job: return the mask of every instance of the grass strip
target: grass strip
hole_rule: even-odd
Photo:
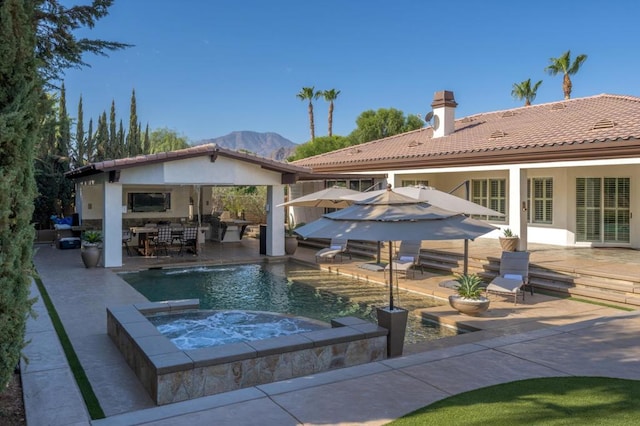
[[[73,374],[92,420],[103,419],[105,415],[75,352],[66,332],[51,300],[40,278],[36,276],[34,278],[53,325],[65,354],[71,370]]]
[[[391,426],[444,425],[573,425],[596,424],[600,426],[622,426],[638,424],[640,416],[640,406],[637,402],[637,396],[640,391],[640,381],[598,377],[554,377],[523,380],[483,388],[449,397],[406,415],[390,423]]]
[[[624,311],[633,311],[636,309],[628,307],[590,299],[585,299],[569,295],[561,294],[557,292],[541,290],[540,288],[535,290],[536,293],[554,297],[564,299],[600,306],[616,309]]]

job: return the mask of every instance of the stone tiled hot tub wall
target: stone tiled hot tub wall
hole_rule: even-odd
[[[150,323],[145,316],[162,312],[198,309],[199,301],[191,300],[147,303],[106,308],[108,333],[155,402],[159,405],[171,403],[339,368],[381,360],[386,357],[387,330],[369,322],[351,317],[333,319],[331,328],[293,335],[243,343],[230,344],[208,348],[185,350],[179,349]]]

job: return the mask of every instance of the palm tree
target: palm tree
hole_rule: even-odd
[[[330,90],[326,90],[322,92],[322,97],[323,95],[325,101],[329,102],[328,123],[328,136],[332,138],[332,124],[333,118],[334,102],[332,101],[336,100],[340,92],[339,90],[331,89]]]
[[[564,76],[563,81],[563,90],[565,99],[570,99],[572,88],[572,83],[569,76],[576,74],[584,62],[587,58],[587,55],[583,54],[577,56],[572,64],[569,50],[558,58],[550,58],[550,65],[545,68],[545,71],[554,76],[559,73],[563,73]]]
[[[301,91],[296,95],[301,101],[308,100],[308,110],[310,126],[311,141],[314,141],[315,137],[313,105],[312,101],[322,95],[320,91],[315,92],[315,87],[303,87]]]
[[[519,100],[525,100],[525,106],[530,106],[532,101],[534,100],[537,94],[537,91],[543,80],[538,81],[532,88],[531,85],[531,79],[529,79],[520,83],[514,83],[513,88],[511,93],[513,97]]]

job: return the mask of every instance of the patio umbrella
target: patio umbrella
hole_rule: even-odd
[[[278,207],[285,206],[311,207],[334,208],[342,208],[350,206],[354,202],[343,197],[357,195],[361,192],[342,187],[334,186],[313,193],[302,196],[282,204],[279,204]]]
[[[413,186],[396,188],[394,192],[416,199],[447,210],[468,215],[475,215],[504,217],[504,214],[473,202],[428,186],[419,185]],[[387,190],[380,190],[367,193],[361,193],[345,196],[346,199],[357,201],[358,200],[363,200],[380,194]],[[464,250],[464,263],[463,270],[466,275],[468,269],[468,240],[465,239]]]
[[[389,242],[389,259],[393,257],[392,241],[411,240],[431,240],[472,239],[498,228],[481,221],[470,218],[462,214],[443,209],[394,192],[390,188],[383,193],[365,200],[358,201],[352,206],[327,214],[315,221],[296,229],[295,232],[304,238],[334,238]],[[389,286],[390,290],[390,309],[393,310],[393,290],[392,286],[393,262],[389,263],[390,274]]]

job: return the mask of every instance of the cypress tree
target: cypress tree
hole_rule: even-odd
[[[4,389],[10,379],[24,345],[25,326],[31,303],[28,298],[32,269],[32,246],[34,231],[31,221],[35,194],[35,183],[33,170],[35,143],[38,133],[40,111],[38,101],[42,83],[39,79],[35,54],[36,39],[33,29],[33,3],[28,0],[3,0],[0,5],[0,83],[0,184],[0,389]]]
[[[95,139],[93,133],[93,119],[90,119],[89,122],[87,134],[86,149],[86,163],[90,163],[95,161],[96,155]]]
[[[126,148],[124,133],[124,129],[122,120],[120,120],[119,123],[119,127],[117,135],[118,145],[122,154],[121,156],[127,156],[128,152]]]
[[[141,154],[140,140],[138,132],[138,123],[136,102],[135,91],[133,88],[132,93],[130,107],[129,130],[127,137],[127,144],[129,156],[135,156]]]
[[[59,113],[57,127],[58,127],[57,150],[54,154],[54,169],[58,190],[56,196],[57,201],[58,201],[64,215],[69,215],[74,212],[72,211],[73,201],[73,183],[64,177],[64,174],[70,170],[70,159],[71,133],[70,118],[67,111],[66,104],[66,90],[63,82],[61,89],[59,105]]]
[[[80,96],[78,107],[76,126],[75,143],[74,158],[72,166],[75,167],[79,167],[85,164],[86,148],[86,144],[83,120],[83,107],[82,96]]]
[[[110,112],[109,127],[109,148],[107,156],[108,159],[112,159],[119,158],[122,154],[119,149],[117,141],[116,118],[115,104],[115,100],[112,100]]]
[[[108,129],[106,111],[103,111],[99,118],[95,136],[96,155],[93,161],[103,161],[107,159],[109,138],[108,133]]]
[[[144,138],[143,141],[142,146],[142,150],[144,154],[149,154],[150,152],[150,139],[149,126],[147,123],[145,130]]]

